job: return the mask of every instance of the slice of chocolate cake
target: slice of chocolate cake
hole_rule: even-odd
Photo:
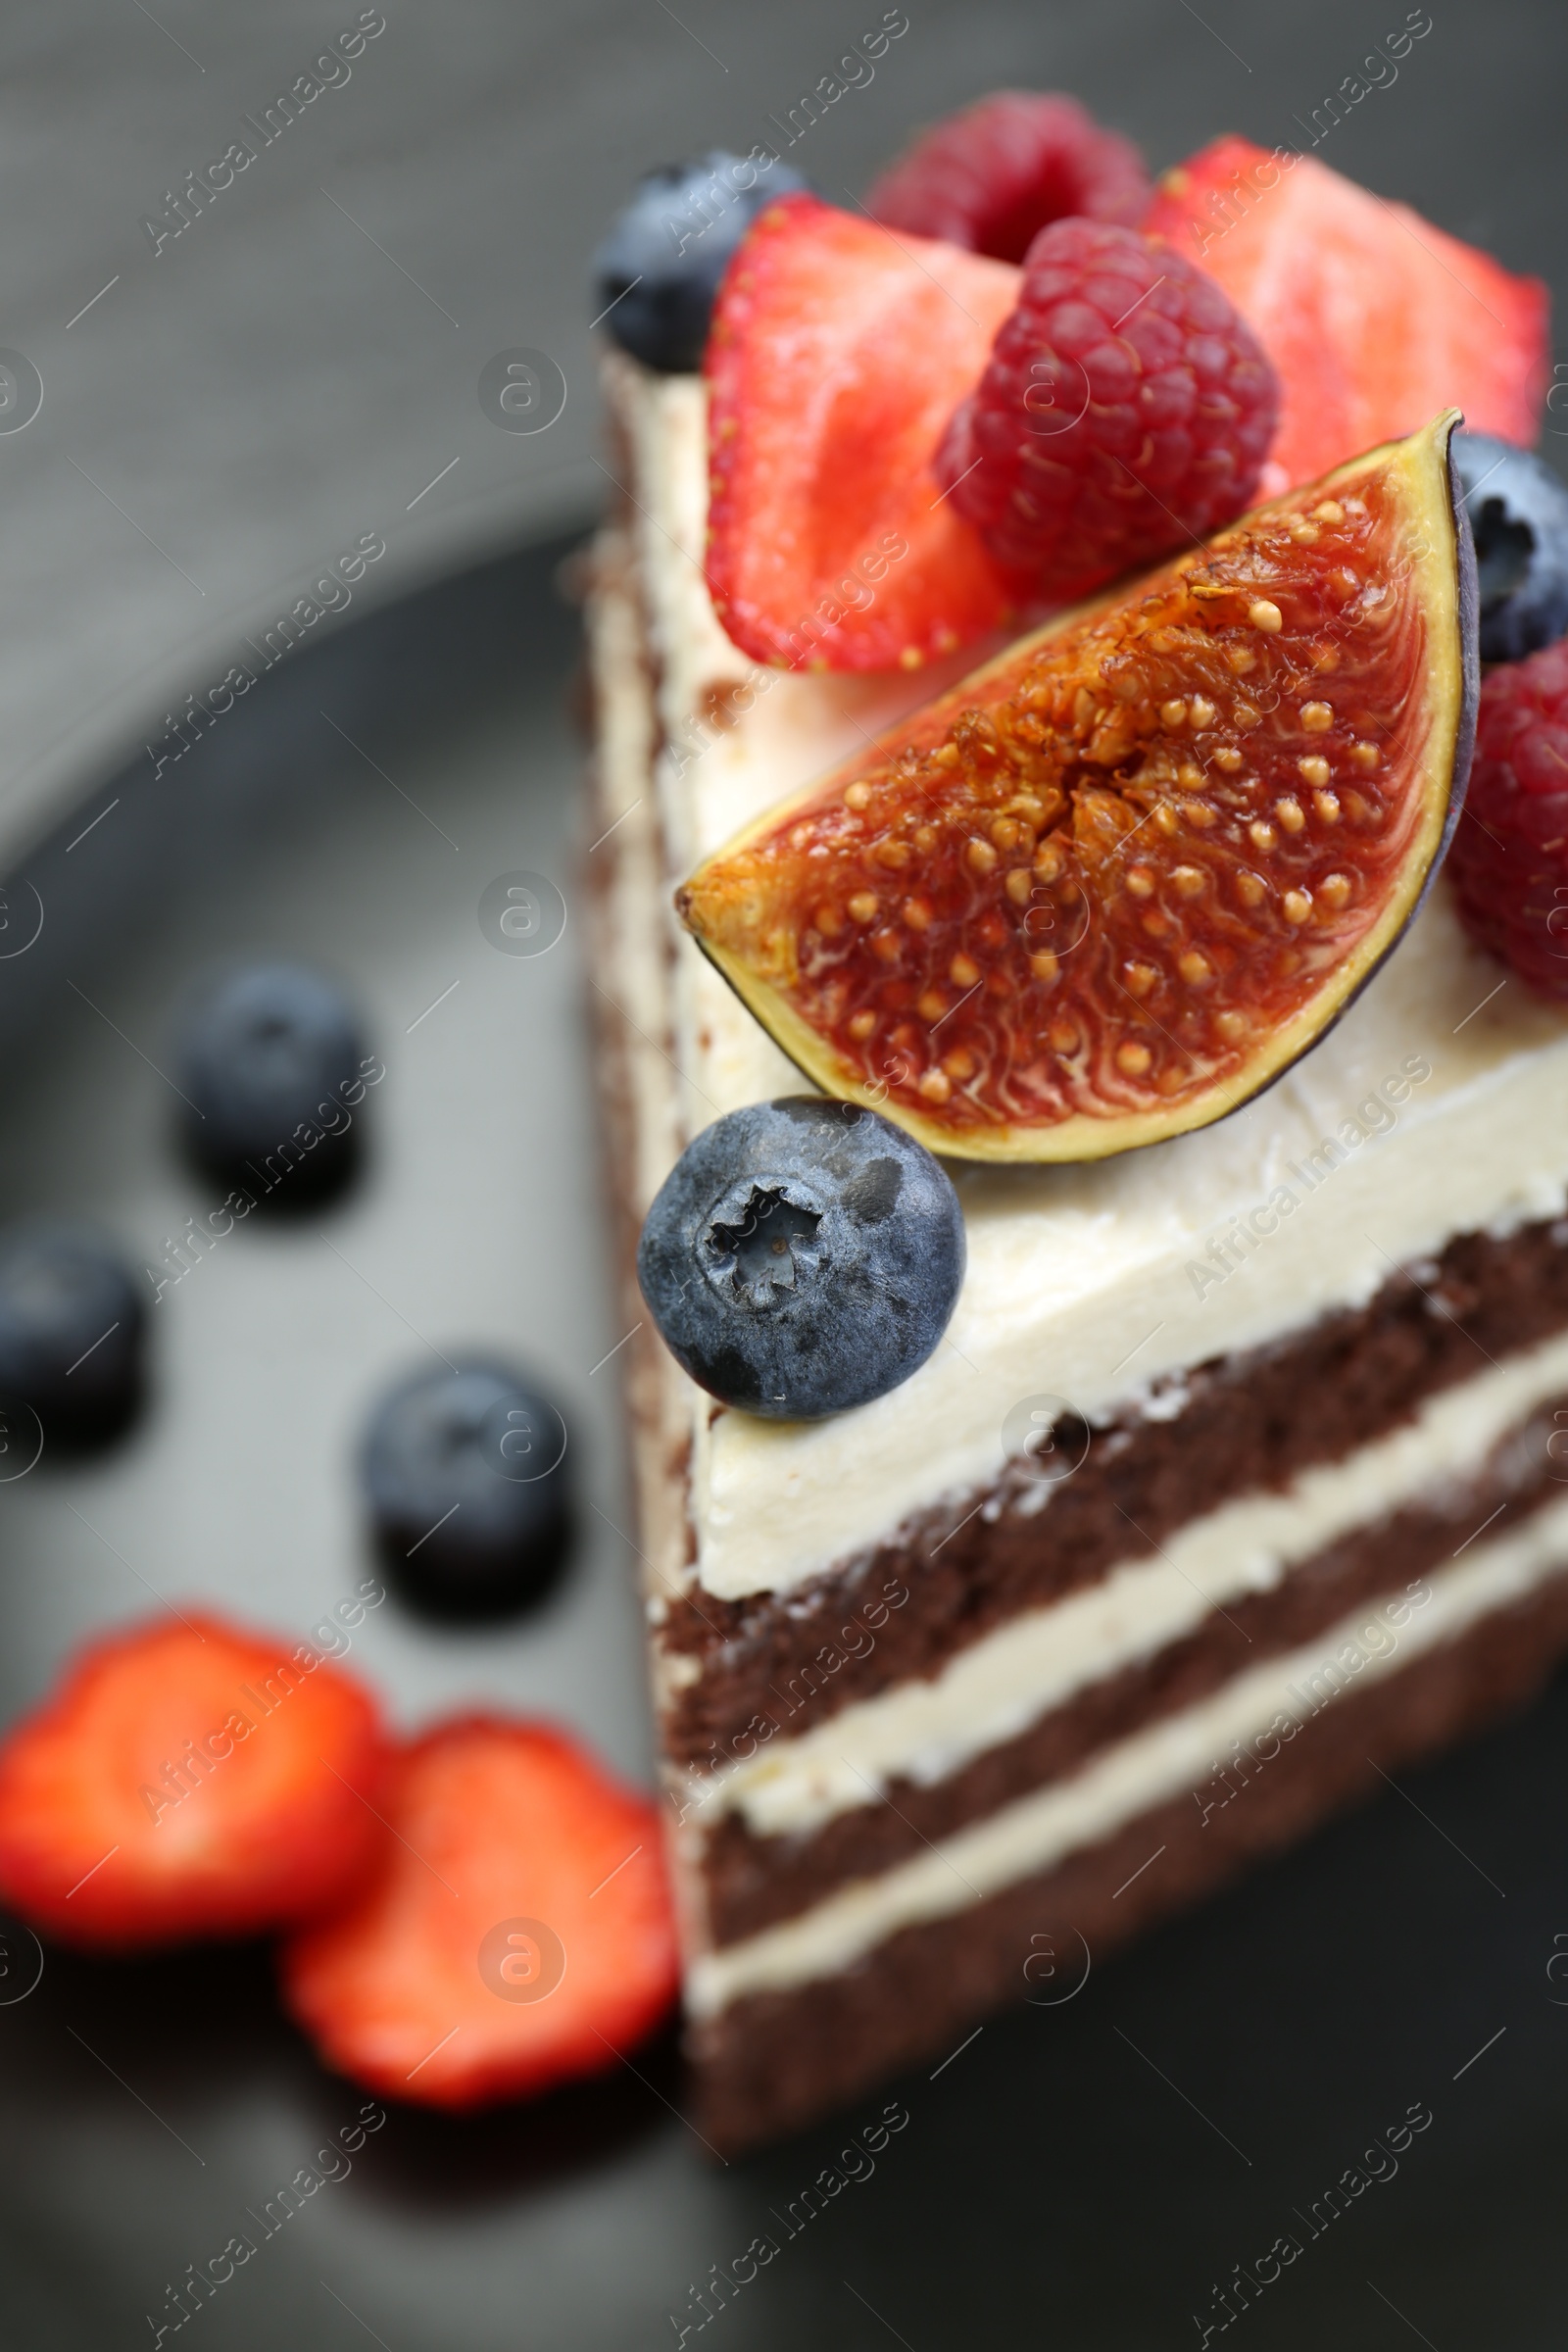
[[[718,1403],[677,1369],[629,1275],[648,1206],[693,1136],[738,1107],[802,1093],[802,1076],[675,919],[674,889],[725,842],[951,685],[973,662],[865,672],[758,665],[725,635],[705,583],[710,460],[705,386],[612,355],[607,372],[620,501],[599,543],[590,625],[598,729],[592,877],[604,1079],[628,1267],[629,1382],[656,1698],[682,1914],[688,2034],[700,2130],[727,2151],[800,2125],[898,2066],[946,2053],[996,2005],[1076,1984],[1094,1959],[1533,1690],[1568,1647],[1568,1022],[1465,941],[1445,880],[1334,1032],[1224,1121],[1120,1156],[1061,1166],[949,1164],[963,1211],[968,1270],[946,1338],[915,1374],[873,1401],[817,1422],[770,1420]],[[1342,812],[1312,743],[1297,762],[1327,824]],[[1254,603],[1253,628],[1278,631],[1278,608]]]

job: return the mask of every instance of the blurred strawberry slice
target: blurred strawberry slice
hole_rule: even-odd
[[[390,1830],[378,1874],[338,1913],[291,1939],[279,1955],[284,1999],[329,2065],[380,2094],[457,2111],[531,2094],[564,2080],[605,2072],[665,2017],[677,1994],[678,1961],[658,1812],[650,1799],[614,1779],[575,1741],[547,1725],[473,1715],[436,1725],[395,1757],[383,1801]]]
[[[946,499],[930,464],[952,412],[982,374],[995,334],[1017,301],[1018,270],[934,240],[888,231],[871,220],[794,194],[763,212],[732,263],[719,293],[704,368],[710,383],[710,492],[708,577],[716,612],[731,640],[757,660],[780,666],[850,670],[915,669],[995,628],[1005,617],[1008,592],[976,534]]]
[[[1262,484],[1265,496],[1312,478],[1369,447],[1405,435],[1446,405],[1462,407],[1467,426],[1527,447],[1536,441],[1548,371],[1548,295],[1541,280],[1513,275],[1484,253],[1443,232],[1410,209],[1361,188],[1311,156],[1281,156],[1227,135],[1164,176],[1145,226],[1214,276],[1256,332],[1281,378],[1284,407]]]
[[[77,1946],[129,1951],[199,1936],[234,1936],[298,1922],[342,1899],[370,1864],[385,1835],[374,1807],[388,1751],[377,1706],[362,1684],[294,1636],[267,1636],[203,1613],[118,1630],[79,1650],[50,1696],[11,1728],[0,1747],[0,1898],[32,1925]]]

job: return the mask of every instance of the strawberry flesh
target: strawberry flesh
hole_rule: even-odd
[[[709,584],[721,624],[742,651],[770,665],[857,670],[915,669],[997,628],[1007,612],[1007,588],[971,526],[952,508],[931,462],[953,410],[982,374],[995,333],[1016,303],[1018,270],[934,240],[890,232],[868,220],[795,194],[762,213],[732,263],[719,294],[705,364],[710,389]]]
[[[612,1780],[576,1743],[549,1726],[473,1716],[435,1727],[396,1757],[383,1805],[392,1830],[378,1874],[343,1912],[295,1937],[280,1956],[284,1999],[329,2065],[380,2094],[458,2111],[539,2091],[560,2081],[605,2071],[662,2019],[674,1999],[679,1970],[659,1818],[651,1800]]]
[[[80,1947],[130,1950],[200,1936],[239,1936],[301,1920],[336,1901],[368,1864],[383,1834],[373,1810],[385,1750],[376,1704],[359,1683],[305,1643],[243,1630],[208,1614],[115,1633],[80,1651],[53,1694],[0,1742],[0,1898],[33,1926]]]
[[[1408,434],[1440,408],[1460,406],[1468,428],[1526,446],[1535,443],[1549,366],[1547,290],[1539,280],[1512,275],[1488,256],[1438,229],[1416,213],[1354,184],[1311,156],[1277,155],[1229,135],[1165,175],[1145,225],[1218,281],[1257,334],[1282,380],[1282,414],[1263,482],[1266,495],[1313,478],[1367,448]]]

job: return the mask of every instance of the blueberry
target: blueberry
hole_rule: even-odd
[[[370,1418],[360,1451],[363,1489],[377,1548],[405,1595],[434,1614],[456,1619],[494,1618],[513,1612],[543,1592],[563,1561],[569,1532],[569,1475],[565,1466],[566,1429],[559,1411],[512,1367],[488,1358],[474,1356],[452,1371],[438,1364],[408,1377],[383,1397]]]
[[[679,166],[662,167],[646,174],[595,254],[593,265],[593,306],[620,346],[653,369],[670,373],[696,370],[701,363],[714,298],[726,264],[757,214],[775,197],[807,186],[801,175],[778,162],[764,168],[720,149]]]
[[[797,1098],[754,1105],[721,1118],[690,1144],[651,1206],[638,1250],[642,1293],[668,1348],[691,1376],[722,1401],[768,1418],[810,1419],[842,1411],[886,1394],[908,1378],[936,1348],[953,1312],[966,1264],[964,1229],[956,1195],[942,1165],[916,1141],[873,1111],[819,1098]]]
[[[315,1202],[343,1186],[357,1159],[367,1077],[380,1066],[366,1054],[358,1016],[336,983],[308,967],[280,961],[231,967],[201,988],[187,1006],[176,1048],[176,1082],[188,1102],[184,1131],[197,1158],[216,1177],[280,1206]]]
[[[1452,439],[1453,462],[1466,490],[1465,504],[1475,539],[1480,590],[1480,653],[1488,662],[1518,661],[1568,633],[1568,490],[1539,457],[1492,436],[1459,432]]]
[[[133,1274],[114,1250],[90,1229],[64,1224],[42,1223],[15,1227],[0,1236],[0,1401],[30,1408],[43,1425],[45,1440],[81,1446],[116,1434],[133,1414],[142,1391],[146,1308]],[[23,1466],[28,1451],[28,1429],[15,1426],[0,1404],[1,1477]]]

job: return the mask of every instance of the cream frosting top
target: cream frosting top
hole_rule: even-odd
[[[1428,907],[1341,1024],[1269,1092],[1218,1125],[1147,1151],[1081,1167],[998,1169],[954,1164],[969,1243],[967,1276],[947,1339],[921,1372],[878,1401],[820,1424],[777,1424],[717,1407],[694,1389],[693,1508],[701,1583],[721,1597],[787,1589],[889,1536],[906,1516],[967,1497],[996,1478],[1031,1417],[1070,1406],[1091,1420],[1131,1399],[1173,1411],[1181,1367],[1283,1337],[1329,1310],[1364,1303],[1397,1267],[1417,1266],[1455,1234],[1560,1215],[1568,1204],[1568,1019],[1464,942],[1441,878]],[[703,582],[707,434],[702,384],[691,378],[656,378],[617,361],[611,388],[632,447],[639,563],[665,743],[656,779],[671,886],[742,824],[947,683],[953,672],[896,679],[768,671],[754,664],[722,633]],[[807,1086],[689,939],[676,941],[672,1014],[681,1127],[690,1135],[734,1106]]]

